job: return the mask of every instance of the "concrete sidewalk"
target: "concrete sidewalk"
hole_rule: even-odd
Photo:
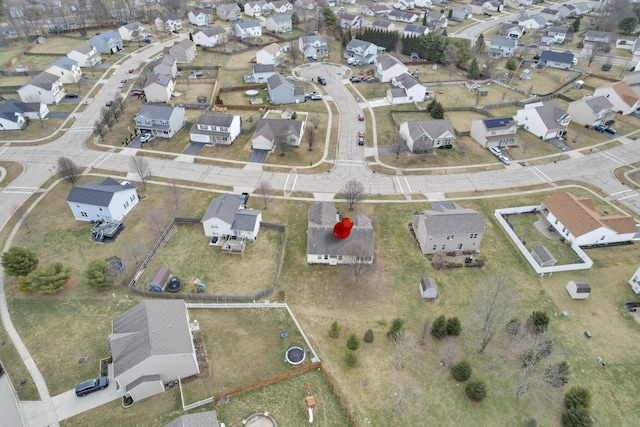
[[[2,418],[0,421],[0,425],[15,426],[22,426],[26,425],[24,415],[21,407],[18,401],[16,393],[10,381],[8,374],[6,373],[0,377],[0,413],[2,413]]]

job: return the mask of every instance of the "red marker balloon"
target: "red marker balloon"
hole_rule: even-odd
[[[342,221],[338,222],[334,225],[334,234],[336,238],[340,239],[344,239],[348,237],[353,226],[353,221],[349,218],[344,218]]]

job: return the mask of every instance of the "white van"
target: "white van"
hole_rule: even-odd
[[[357,61],[358,62],[356,58],[351,57],[347,59],[347,64],[350,65],[357,65]]]

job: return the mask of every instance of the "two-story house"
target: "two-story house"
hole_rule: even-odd
[[[112,54],[117,52],[123,49],[123,43],[122,39],[119,34],[112,30],[109,30],[92,37],[88,40],[88,44],[96,48],[98,52],[106,54]]]
[[[191,142],[217,145],[231,145],[240,133],[241,129],[241,117],[237,115],[203,112],[193,123],[190,130],[190,138]]]
[[[9,99],[0,105],[0,131],[13,130],[21,130],[26,128],[30,120],[42,120],[46,118],[49,112],[47,105],[39,102],[26,103],[13,99]]]
[[[278,73],[276,73],[267,79],[267,90],[272,103],[277,105],[280,104],[287,104],[305,102],[304,89],[301,87],[294,86],[294,84]]]
[[[605,96],[613,105],[613,110],[618,112],[623,115],[628,115],[636,111],[640,106],[640,97],[635,93],[627,82],[623,80],[621,81],[606,83],[595,89],[593,96]]]
[[[392,78],[408,72],[408,67],[395,57],[387,53],[383,53],[377,57],[375,72],[375,76],[382,82],[389,82]]]
[[[123,41],[130,41],[135,40],[141,38],[145,35],[145,29],[143,24],[137,21],[136,22],[128,23],[123,25],[118,28],[118,32],[120,36]]]
[[[245,83],[266,83],[268,79],[276,73],[275,66],[271,64],[257,64],[252,67],[252,73],[244,76]]]
[[[396,27],[394,23],[390,21],[385,19],[380,19],[382,20],[377,20],[372,23],[371,28],[386,31],[396,31]]]
[[[640,96],[640,70],[636,70],[626,73],[623,77],[623,81],[627,82],[636,95]]]
[[[472,8],[468,5],[458,5],[453,8],[451,16],[451,19],[458,21],[461,21],[472,18],[473,14]]]
[[[518,127],[513,117],[493,117],[489,118],[476,119],[471,122],[470,133],[471,138],[480,144],[484,148],[492,147],[507,148],[518,145],[518,137],[517,133]]]
[[[569,102],[567,111],[571,116],[573,121],[581,125],[590,127],[598,125],[603,125],[610,120],[612,120],[614,115],[612,111],[614,106],[606,97],[601,95],[602,96],[586,96],[579,100]]]
[[[82,72],[78,62],[65,56],[55,61],[46,71],[51,74],[59,76],[63,84],[67,84],[78,83],[82,77]]]
[[[188,18],[190,23],[195,26],[206,26],[213,23],[213,16],[210,9],[196,9],[188,12]]]
[[[346,45],[345,58],[352,58],[356,59],[358,63],[367,65],[376,63],[375,62],[379,52],[379,48],[375,44],[365,41],[357,39],[353,39]]]
[[[553,26],[548,29],[543,35],[541,39],[541,43],[547,45],[556,44],[560,44],[564,43],[567,35],[568,29],[564,27],[558,26]]]
[[[173,107],[168,105],[150,104],[143,104],[138,111],[134,118],[136,129],[140,132],[150,133],[158,137],[167,138],[171,138],[183,128],[185,120],[185,109],[180,107]]]
[[[177,67],[177,62],[176,58],[169,54],[165,54],[162,58],[158,63],[154,65],[153,70],[154,74],[162,74],[167,75],[173,78],[175,78],[178,72]]]
[[[261,64],[278,66],[285,62],[286,56],[284,48],[279,45],[275,43],[272,43],[259,50],[256,54],[256,63]]]
[[[348,13],[342,13],[338,18],[341,27],[345,29],[350,29],[354,30],[362,28],[362,17]]]
[[[373,17],[383,17],[387,15],[391,10],[388,6],[384,5],[380,5],[376,4],[377,5],[369,5],[362,8],[361,12],[365,15]]]
[[[556,9],[546,8],[544,8],[540,10],[539,16],[540,16],[545,19],[549,22],[553,23],[561,21],[561,17],[560,12]]]
[[[412,24],[408,24],[405,28],[403,32],[403,37],[415,37],[428,34],[429,30],[427,26]]]
[[[260,118],[257,123],[255,132],[251,141],[253,150],[265,150],[270,151],[277,147],[277,145],[283,143],[293,147],[299,147],[305,127],[305,122],[300,120],[280,119],[274,119]]]
[[[446,28],[448,24],[448,21],[444,14],[440,12],[432,10],[426,13],[426,24],[431,30],[436,31],[441,30]]]
[[[500,25],[498,34],[502,37],[509,38],[513,38],[518,39],[523,36],[525,32],[525,28],[521,25],[510,23],[504,23]]]
[[[181,18],[177,14],[173,13],[169,13],[156,18],[154,22],[158,32],[170,32],[179,31],[182,29],[182,25]]]
[[[299,49],[303,54],[305,58],[316,57],[321,57],[329,55],[327,40],[323,36],[317,35],[313,36],[301,36],[298,40]]]
[[[149,78],[148,78],[144,86],[144,92],[147,102],[164,102],[164,103],[168,102],[171,98],[175,88],[175,79],[169,75],[161,74],[156,74]]]
[[[66,93],[60,77],[49,73],[45,71],[34,77],[27,83],[17,90],[21,100],[26,103],[31,103],[58,104],[64,97]]]
[[[236,22],[233,27],[233,29],[235,36],[241,39],[254,38],[262,36],[262,27],[259,21],[247,21],[243,22]]]
[[[538,62],[538,67],[549,67],[566,70],[571,68],[573,64],[574,58],[574,54],[569,50],[562,52],[553,51],[549,50],[546,50],[541,52]]]
[[[219,26],[215,26],[211,27],[208,27],[200,30],[200,29],[193,32],[193,40],[196,45],[204,47],[212,47],[222,45],[227,42],[227,33],[225,29]]]
[[[270,1],[269,3],[269,7],[271,11],[271,13],[277,13],[281,14],[290,13],[293,9],[293,4],[291,3],[287,0],[276,0],[274,1]]]
[[[488,53],[488,57],[499,58],[508,58],[514,56],[517,45],[517,39],[508,37],[509,38],[501,37],[494,37],[490,42]]]
[[[519,19],[518,24],[522,26],[527,29],[531,29],[535,30],[551,26],[552,24],[550,23],[544,18],[540,16],[536,16],[534,17],[523,17]]]
[[[266,15],[271,11],[270,6],[268,2],[264,0],[259,0],[255,1],[249,1],[245,3],[244,8],[244,14],[248,16],[256,18]]]
[[[267,17],[265,25],[266,29],[274,33],[288,33],[292,31],[292,18],[290,14],[278,14]]]
[[[389,87],[387,90],[387,99],[391,105],[421,102],[429,98],[432,94],[427,87],[420,82],[413,76],[407,73],[404,73],[391,78]]]
[[[435,148],[453,146],[456,138],[454,129],[451,121],[447,119],[439,119],[437,120],[409,120],[400,124],[399,133],[412,153],[420,153],[431,152]]]
[[[96,48],[88,44],[83,44],[68,53],[67,52],[67,57],[71,59],[76,61],[81,68],[86,67],[92,67],[103,62],[100,54]]]
[[[127,181],[118,182],[111,178],[105,178],[102,182],[74,186],[71,190],[67,198],[67,202],[76,220],[85,221],[94,221],[98,220],[107,221],[121,221],[125,215],[131,211],[139,201],[138,195],[136,189]]]
[[[260,224],[262,218],[260,210],[246,209],[246,203],[247,197],[243,195],[225,194],[214,198],[207,209],[201,220],[203,227],[205,236],[212,238],[211,244],[217,243],[220,239],[230,238],[240,241],[255,241],[258,236]]]
[[[240,7],[234,2],[232,3],[227,3],[219,4],[216,8],[216,13],[218,17],[222,20],[232,22],[238,21],[241,17],[242,13]]]
[[[174,42],[173,46],[166,48],[169,51],[166,53],[176,58],[177,63],[190,63],[197,55],[197,51],[196,44],[192,41],[186,38],[178,42]]]
[[[391,21],[407,23],[415,23],[418,19],[418,15],[410,12],[405,12],[394,9],[387,14],[387,19]]]
[[[571,116],[559,106],[555,99],[542,102],[535,102],[525,105],[524,108],[517,111],[515,118],[517,125],[522,127],[526,130],[543,140],[547,140],[553,138],[562,138],[566,133],[566,129],[571,120]]]

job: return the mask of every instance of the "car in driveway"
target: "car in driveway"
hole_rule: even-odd
[[[357,83],[362,81],[362,79],[361,78],[356,76],[351,76],[353,77],[349,77],[351,78],[349,79],[351,83]]]
[[[483,15],[489,17],[493,16],[492,15],[492,14],[488,12],[484,12]]]
[[[147,37],[148,38],[145,38],[142,40],[143,42],[148,44],[152,43],[152,40],[151,39]]]
[[[65,98],[77,98],[80,96],[76,93],[69,93],[65,95]]]
[[[131,97],[132,96],[140,96],[144,94],[145,93],[141,90],[135,89],[130,92]]]
[[[100,377],[100,378],[89,380],[79,384],[75,387],[75,392],[78,397],[83,397],[89,394],[97,391],[102,390],[108,387],[109,381],[107,377]]]
[[[309,95],[309,99],[315,101],[321,100],[323,99],[321,94],[315,93],[313,93]]]
[[[491,153],[497,157],[502,155],[503,154],[501,150],[497,147],[493,146],[488,147],[488,149]]]
[[[151,133],[143,133],[140,138],[140,142],[143,143],[149,141],[152,135]]]
[[[614,128],[608,127],[606,129],[605,127],[605,132],[606,132],[613,135],[614,134],[618,133],[617,132]]]
[[[506,165],[510,165],[511,162],[509,158],[503,155],[501,155],[497,157],[500,161]]]
[[[602,125],[597,125],[593,126],[593,129],[599,132],[604,133],[606,131],[606,127]]]

